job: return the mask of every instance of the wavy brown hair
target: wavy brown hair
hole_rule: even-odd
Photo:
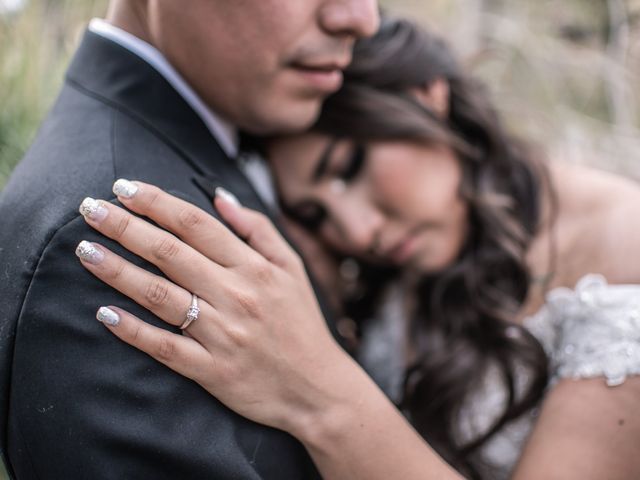
[[[344,88],[327,100],[315,130],[336,137],[347,137],[363,145],[371,141],[403,139],[431,144],[446,144],[454,148],[463,170],[460,194],[469,206],[469,235],[455,262],[443,271],[423,277],[416,290],[417,307],[410,317],[411,346],[415,353],[415,362],[407,366],[403,399],[400,406],[418,431],[444,458],[469,478],[481,478],[475,454],[482,445],[506,424],[539,403],[548,379],[548,359],[536,338],[513,321],[528,295],[531,279],[524,257],[539,226],[541,214],[540,197],[549,180],[542,162],[536,161],[531,150],[506,132],[483,86],[465,73],[446,44],[440,39],[405,20],[386,18],[377,36],[359,42],[355,49],[353,62],[346,72]],[[489,429],[465,444],[456,432],[461,409],[490,367],[498,367],[508,398],[504,409]],[[383,271],[373,266],[362,265],[364,289],[354,298],[347,299],[345,309],[359,321],[367,318],[393,272]],[[410,93],[411,88],[428,85],[438,79],[446,79],[450,89],[449,116],[444,120],[417,101]],[[523,390],[516,385],[516,368],[529,371],[530,380]]]

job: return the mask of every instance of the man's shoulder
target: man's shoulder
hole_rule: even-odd
[[[4,227],[0,233],[0,246],[3,256],[8,254],[7,247],[14,243],[28,251],[31,244],[38,242],[69,219],[70,212],[77,209],[77,200],[85,185],[92,190],[113,176],[108,133],[111,121],[109,109],[104,105],[69,91],[65,88],[52,110],[42,124],[33,142],[25,156],[15,169],[0,196],[0,213]]]
[[[0,196],[0,212],[4,225],[10,229],[19,229],[28,224],[32,236],[34,229],[40,230],[42,236],[64,224],[77,213],[78,206],[85,196],[108,199],[112,197],[111,187],[116,178],[142,179],[170,189],[173,180],[192,172],[165,140],[141,123],[102,101],[66,85],[52,110],[42,124],[31,146],[23,159],[18,165]]]
[[[114,108],[66,86],[48,117],[43,123],[31,147],[14,172],[0,197],[0,217],[2,221],[0,232],[0,259],[5,277],[15,280],[6,283],[0,290],[0,301],[18,308],[44,253],[53,240],[60,242],[75,229],[70,225],[80,217],[77,209],[85,196],[111,201],[115,198],[111,190],[115,180],[121,177],[149,182],[187,197],[203,197],[192,181],[193,172],[163,140],[143,125]],[[11,309],[13,318],[18,310]]]

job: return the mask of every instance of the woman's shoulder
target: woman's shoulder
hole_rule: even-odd
[[[564,254],[574,260],[569,262],[571,272],[566,272],[568,277],[576,279],[593,272],[602,273],[611,284],[630,283],[640,283],[640,264],[636,262],[629,262],[629,258],[635,257],[640,249],[640,222],[635,221],[640,215],[640,183],[619,175],[589,167],[561,164],[555,164],[551,170],[558,200],[557,230],[566,238]]]
[[[598,212],[605,212],[612,208],[625,206],[632,210],[640,211],[640,206],[637,202],[640,197],[640,183],[636,180],[624,175],[589,166],[570,164],[558,161],[549,163],[549,171],[556,195],[559,199],[561,208],[569,210],[570,216],[594,209]]]
[[[552,376],[555,381],[564,378],[586,378],[605,377],[607,384],[612,386],[624,382],[627,376],[640,374],[640,284],[611,284],[600,274],[584,275],[574,288],[561,287],[548,292],[544,306],[535,314],[525,319],[524,324],[539,340],[549,356]]]

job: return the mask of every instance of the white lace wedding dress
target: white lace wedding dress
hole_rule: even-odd
[[[628,375],[640,375],[640,285],[609,285],[601,275],[588,275],[581,279],[574,290],[563,288],[553,290],[547,296],[545,305],[534,315],[525,319],[524,325],[542,344],[550,359],[551,373],[550,387],[561,378],[579,379],[601,377],[612,389],[624,382]],[[365,330],[358,360],[392,399],[398,400],[404,365],[400,353],[404,342],[403,333],[402,309],[399,301],[388,301],[381,313]],[[498,480],[507,479],[519,458],[526,440],[531,431],[537,412],[533,411],[506,426],[484,445],[477,457],[477,465],[487,478]],[[502,387],[496,370],[489,370],[481,386],[468,401],[461,414],[458,434],[462,440],[471,439],[491,425],[501,411],[507,395]],[[527,382],[526,371],[522,371],[516,381],[522,388]],[[401,298],[398,291],[389,298]]]

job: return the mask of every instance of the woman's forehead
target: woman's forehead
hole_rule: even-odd
[[[275,168],[292,170],[298,172],[312,169],[322,158],[328,150],[333,150],[332,145],[336,143],[336,139],[330,136],[313,132],[307,133],[278,137],[270,141],[267,147],[267,153],[269,160]]]
[[[267,153],[268,159],[276,175],[280,177],[285,176],[294,176],[303,178],[310,177],[314,167],[316,165],[331,141],[331,137],[312,133],[304,133],[302,134],[278,137],[271,140],[267,146]]]

